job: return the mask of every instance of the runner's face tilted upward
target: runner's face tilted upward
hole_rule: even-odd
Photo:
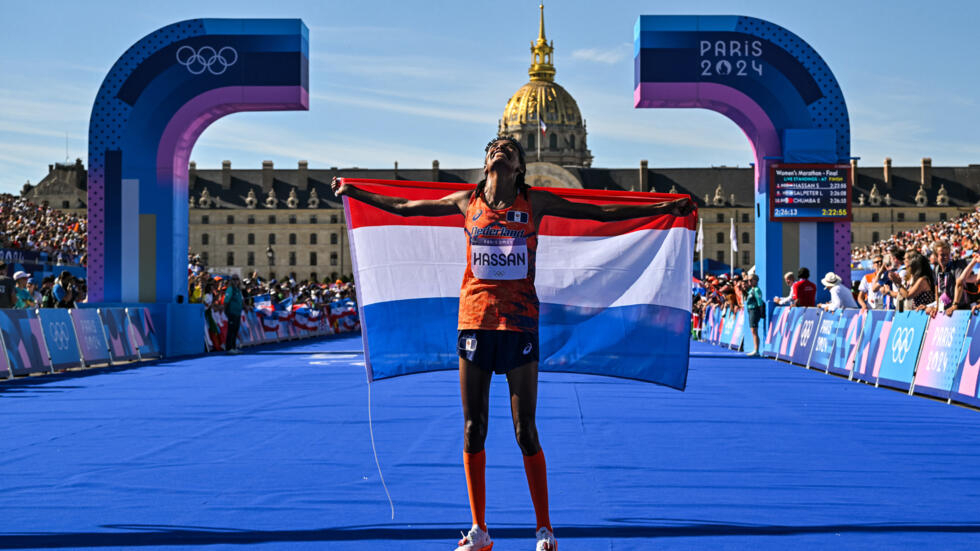
[[[525,168],[521,159],[520,152],[517,147],[511,140],[501,139],[493,142],[489,147],[486,154],[484,170],[485,174],[489,174],[491,170],[501,173],[510,173],[516,175],[524,172]]]

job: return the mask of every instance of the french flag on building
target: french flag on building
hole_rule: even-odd
[[[540,302],[540,369],[633,378],[683,389],[686,383],[691,315],[691,279],[697,212],[684,217],[665,215],[615,222],[601,222],[545,217],[539,230],[535,286]],[[456,347],[459,292],[466,265],[466,239],[462,214],[442,217],[399,217],[344,196],[368,376],[371,380],[419,372],[459,368]],[[375,180],[345,179],[345,183],[370,192],[413,199],[434,199],[474,185]],[[680,197],[676,195],[555,188],[547,190],[570,200],[600,204],[658,202]]]

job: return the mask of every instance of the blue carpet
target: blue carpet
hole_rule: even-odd
[[[393,521],[376,469],[368,433],[367,391],[358,338],[343,338],[261,349],[235,357],[218,355],[120,370],[33,379],[0,385],[0,508],[4,513],[1,548],[147,548],[388,550],[449,550],[470,522],[461,459],[461,416],[455,372],[428,373],[380,381],[371,386],[377,448],[397,514]],[[549,468],[553,520],[562,550],[695,549],[976,549],[980,533],[980,413],[767,360],[751,359],[694,342],[687,392],[631,381],[565,374],[541,375],[538,425]],[[504,378],[494,377],[488,450],[488,520],[496,551],[533,550],[533,515],[519,451],[512,435]]]

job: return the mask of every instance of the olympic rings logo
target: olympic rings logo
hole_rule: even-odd
[[[53,343],[58,350],[65,350],[69,348],[70,337],[68,333],[67,323],[63,322],[58,322],[51,325],[52,339]]]
[[[904,363],[905,360],[912,347],[915,335],[915,329],[910,327],[899,328],[895,333],[891,349],[891,358],[894,363]]]
[[[806,347],[812,332],[815,322],[812,320],[808,320],[803,323],[801,330],[800,339],[800,345]]]
[[[204,46],[197,50],[190,46],[184,45],[179,48],[176,53],[176,58],[179,64],[186,67],[191,74],[199,75],[207,71],[214,75],[221,75],[238,60],[238,52],[228,45],[217,50],[210,46]]]

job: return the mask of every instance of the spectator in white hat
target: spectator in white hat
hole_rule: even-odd
[[[15,281],[16,288],[15,289],[17,301],[14,307],[19,309],[33,307],[35,303],[33,296],[27,288],[27,283],[31,276],[27,273],[23,271],[17,271],[13,278]]]
[[[849,289],[842,285],[842,281],[840,277],[833,272],[828,272],[821,281],[825,288],[829,290],[831,297],[829,302],[818,305],[821,308],[829,312],[845,308],[857,308],[858,305]]]

